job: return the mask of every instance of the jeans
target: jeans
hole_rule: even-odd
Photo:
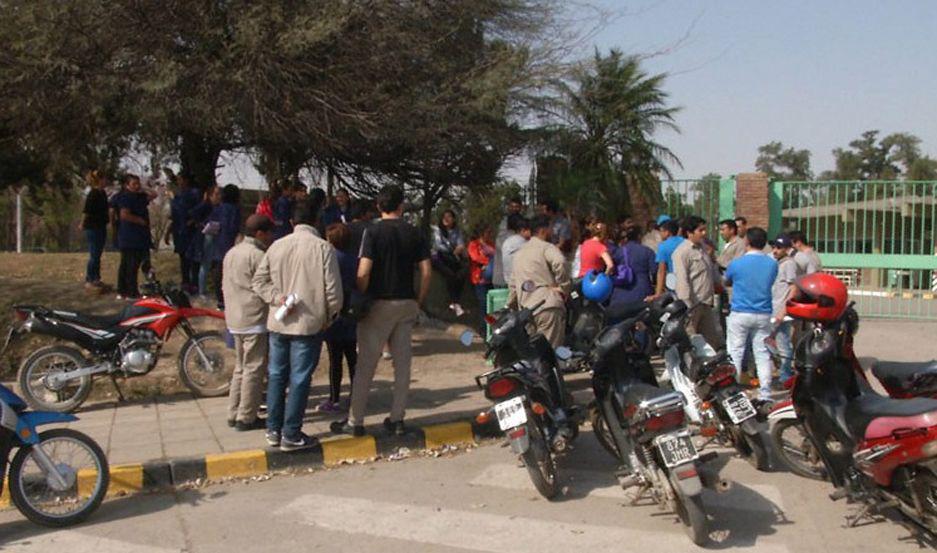
[[[202,236],[203,244],[203,249],[199,266],[198,279],[198,291],[199,295],[204,296],[208,295],[207,289],[209,276],[213,265],[212,258],[214,249],[214,245],[215,236],[206,234]]]
[[[793,350],[792,339],[793,321],[785,321],[778,326],[775,333],[778,351],[781,357],[781,361],[779,371],[779,375],[781,382],[785,382],[793,376],[792,366]]]
[[[323,339],[323,334],[296,336],[270,332],[269,341],[269,349],[267,403],[267,431],[272,432],[280,432],[283,438],[294,440],[299,438],[307,405],[311,378],[319,360]]]
[[[749,336],[753,336],[752,347],[758,374],[760,388],[759,397],[764,400],[770,399],[772,372],[772,365],[769,351],[765,342],[772,332],[771,315],[733,312],[727,317],[728,331],[727,341],[729,353],[737,370],[737,375],[740,376],[742,372],[746,346]]]
[[[101,278],[100,272],[101,260],[106,241],[106,229],[85,229],[85,233],[88,244],[89,258],[86,269],[86,282],[91,283],[99,282]]]
[[[143,249],[120,249],[120,262],[118,276],[117,290],[119,294],[125,297],[139,297],[138,282],[138,274],[143,263],[147,256],[147,250]]]
[[[475,284],[474,289],[479,306],[480,317],[482,328],[485,328],[485,318],[487,314],[487,294],[492,288],[491,284]]]

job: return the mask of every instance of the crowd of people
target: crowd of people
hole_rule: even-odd
[[[312,377],[324,343],[328,348],[330,395],[316,406],[319,412],[348,416],[331,424],[331,432],[363,436],[368,397],[379,358],[393,360],[394,380],[392,410],[384,422],[387,431],[402,435],[410,382],[411,336],[435,272],[444,284],[449,309],[459,318],[473,310],[483,326],[490,289],[507,288],[509,307],[543,305],[534,315],[534,324],[553,346],[563,345],[567,324],[566,303],[575,280],[605,274],[613,284],[608,307],[651,301],[670,292],[692,307],[687,331],[702,334],[714,348],[726,347],[740,373],[753,360],[762,400],[771,392],[773,367],[764,339],[775,339],[784,359],[790,358],[793,324],[783,309],[797,277],[821,270],[819,258],[802,232],[782,234],[769,241],[764,228],[749,227],[744,216],[720,221],[721,249],[709,238],[707,221],[693,214],[677,220],[662,214],[643,228],[627,216],[611,222],[595,217],[571,220],[552,199],[540,201],[530,215],[520,197],[509,198],[498,226],[481,224],[466,233],[455,210],[445,209],[428,237],[403,219],[404,199],[401,187],[387,185],[374,200],[354,199],[343,189],[330,198],[321,190],[298,185],[271,188],[242,227],[239,191],[235,185],[199,190],[179,175],[171,202],[169,231],[165,237],[179,258],[183,287],[205,298],[211,282],[235,345],[236,367],[231,385],[228,424],[238,430],[266,429],[267,442],[288,452],[317,444],[317,440],[301,432]],[[108,223],[113,225],[121,259],[117,297],[136,298],[138,272],[147,270],[152,243],[147,206],[153,197],[136,176],[128,174],[120,191],[107,197],[103,179],[92,173],[83,222],[91,253],[86,274],[89,286],[97,286]],[[472,289],[475,307],[463,308],[466,280]],[[350,380],[351,397],[340,397],[346,366]],[[792,377],[788,360],[779,369],[782,383]],[[258,415],[263,402],[268,406],[265,420]]]

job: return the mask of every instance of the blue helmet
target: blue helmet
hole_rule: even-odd
[[[605,273],[592,270],[583,277],[581,284],[583,296],[588,299],[597,303],[603,303],[611,296],[613,285],[611,278]]]

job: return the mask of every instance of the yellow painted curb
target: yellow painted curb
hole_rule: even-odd
[[[238,477],[259,475],[267,472],[267,459],[264,450],[250,450],[230,453],[206,455],[205,460],[207,478],[212,479],[227,477]]]
[[[452,423],[432,425],[423,428],[425,439],[425,447],[429,449],[437,448],[446,445],[461,443],[474,443],[475,439],[471,424],[467,422]]]
[[[373,458],[377,456],[376,442],[373,436],[366,436],[355,438],[341,438],[326,440],[321,442],[323,457],[323,461],[326,466],[334,465],[346,460],[364,460]]]
[[[914,294],[909,292],[906,292],[902,293],[902,298],[905,299],[912,299],[914,298]]]
[[[133,464],[131,465],[121,465],[110,468],[110,482],[108,491],[108,495],[124,492],[127,493],[135,493],[140,492],[143,488],[144,474],[142,464]]]
[[[933,300],[935,297],[935,295],[930,293],[927,293],[923,294],[923,299],[929,300]]]

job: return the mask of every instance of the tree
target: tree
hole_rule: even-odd
[[[833,150],[835,161],[835,170],[823,173],[822,177],[835,180],[895,180],[901,178],[909,180],[925,180],[934,174],[933,160],[921,154],[919,138],[909,133],[893,133],[878,140],[879,130],[870,130],[863,133],[861,137],[849,143],[849,149],[837,148]]]
[[[781,141],[773,141],[758,148],[758,156],[755,162],[756,169],[768,175],[770,180],[810,180],[814,177],[810,167],[810,159],[811,153],[807,149],[796,150],[792,147],[785,148]]]
[[[670,166],[680,166],[679,160],[671,150],[655,140],[654,135],[661,129],[680,131],[673,119],[680,108],[668,105],[668,95],[663,89],[665,74],[650,75],[641,69],[639,57],[625,55],[613,48],[607,56],[596,52],[591,62],[576,69],[569,79],[559,80],[553,84],[558,94],[544,106],[549,122],[541,131],[542,140],[541,155],[563,157],[568,163],[568,168],[557,175],[547,188],[567,189],[591,198],[593,205],[582,205],[584,199],[577,197],[564,198],[612,219],[631,211],[633,197],[641,197],[655,203],[660,201],[659,173],[671,177]]]

